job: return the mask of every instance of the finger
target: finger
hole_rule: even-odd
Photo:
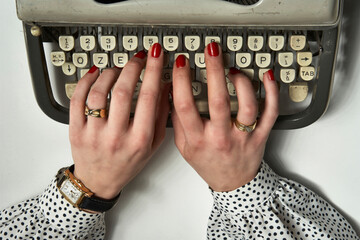
[[[261,118],[260,118],[254,133],[259,134],[265,137],[269,135],[272,128],[278,116],[279,112],[279,91],[278,86],[275,80],[274,75],[272,70],[270,70],[264,74],[264,85],[266,94],[265,101],[265,107],[263,112]]]
[[[258,106],[254,90],[250,80],[245,74],[234,68],[231,68],[228,75],[230,80],[234,85],[236,91],[239,107],[238,113],[236,117],[237,121],[245,125],[253,125],[256,120],[258,112]]]
[[[178,113],[178,117],[186,133],[195,134],[202,131],[203,127],[202,121],[198,111],[196,107],[193,95],[189,62],[187,58],[183,55],[179,55],[173,67],[173,97],[174,107]]]
[[[99,69],[95,66],[93,66],[78,82],[75,90],[70,102],[70,117],[69,122],[70,128],[74,127],[77,128],[82,127],[86,122],[86,117],[84,113],[85,110],[86,100],[91,87],[96,80],[99,74]]]
[[[206,68],[207,74],[208,95],[209,109],[211,124],[218,128],[224,129],[229,129],[229,124],[231,120],[229,99],[229,95],[227,89],[224,70],[223,64],[222,53],[220,46],[215,42],[211,42],[213,43],[208,44],[205,53]]]
[[[172,120],[172,123],[174,131],[174,137],[175,143],[178,149],[181,151],[184,147],[186,141],[185,134],[184,130],[180,121],[179,116],[177,113],[176,109],[173,109],[171,116]]]
[[[132,57],[122,70],[120,75],[114,86],[112,93],[112,97],[110,106],[109,119],[109,126],[113,132],[120,133],[128,129],[130,115],[133,98],[135,87],[139,79],[141,72],[145,65],[146,55],[146,51],[140,51]]]
[[[160,98],[160,86],[162,74],[163,64],[163,56],[164,54],[161,47],[160,43],[154,43],[151,48],[148,55],[144,77],[140,91],[135,111],[134,121],[133,128],[134,126],[134,131],[140,133],[149,139],[152,139],[154,133],[156,117],[156,112],[159,96]]]
[[[87,104],[89,109],[105,109],[107,108],[108,98],[109,93],[120,73],[120,70],[116,68],[110,68],[105,70],[104,70],[95,82],[90,90],[88,97],[88,102]],[[100,118],[88,116],[88,123],[90,127],[92,127],[97,124],[106,122],[106,118]]]
[[[155,124],[155,130],[153,144],[153,149],[156,149],[161,143],[162,142],[165,135],[166,126],[169,114],[170,107],[169,98],[169,93],[171,85],[170,83],[169,83],[164,86],[162,90],[162,94],[158,105],[157,112],[157,120]]]

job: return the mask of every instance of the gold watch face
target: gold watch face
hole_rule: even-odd
[[[83,194],[82,192],[73,185],[69,179],[66,179],[63,183],[61,187],[60,186],[60,191],[64,194],[68,201],[70,201],[73,205],[77,205],[78,201],[79,201]]]

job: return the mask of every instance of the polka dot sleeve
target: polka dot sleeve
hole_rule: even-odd
[[[0,212],[0,239],[62,239],[66,240],[75,239],[88,239],[95,240],[104,239],[105,231],[104,214],[95,214],[87,213],[76,208],[69,204],[63,197],[56,187],[56,180],[55,178],[43,193],[43,194],[15,205]]]
[[[360,239],[347,221],[331,206],[324,200],[303,186],[297,183],[281,177],[274,173],[266,163],[263,161],[261,167],[256,177],[249,183],[231,192],[212,192],[214,203],[208,224],[207,235],[208,240],[277,239],[327,239],[340,240]]]

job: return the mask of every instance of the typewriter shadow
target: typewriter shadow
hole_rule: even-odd
[[[346,105],[351,99],[351,94],[355,90],[354,86],[358,77],[354,75],[358,67],[356,64],[356,60],[360,51],[359,27],[360,17],[359,13],[360,7],[360,1],[344,1],[344,7],[341,32],[336,67],[335,72],[335,76],[332,93],[329,106],[325,115],[329,115],[336,114],[336,110]]]

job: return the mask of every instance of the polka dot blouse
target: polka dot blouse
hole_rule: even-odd
[[[214,203],[209,220],[207,232],[207,240],[245,240],[252,239],[256,240],[263,239],[275,240],[292,239],[337,239],[341,240],[360,239],[346,220],[332,207],[325,201],[302,185],[280,177],[273,172],[267,164],[263,162],[258,174],[250,183],[231,192],[212,192]],[[89,239],[94,240],[105,238],[105,229],[104,214],[92,214],[81,211],[69,204],[62,196],[56,187],[55,179],[41,195],[1,211],[0,216],[0,239]]]

